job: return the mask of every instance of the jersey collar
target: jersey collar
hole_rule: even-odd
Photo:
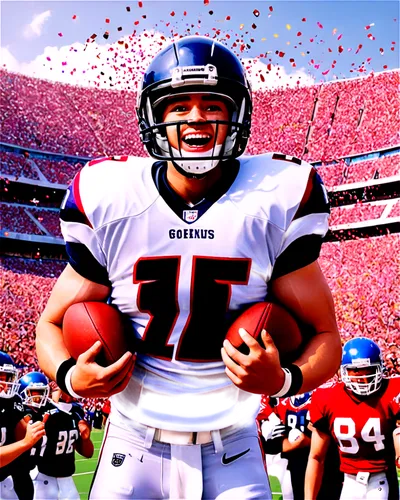
[[[182,221],[190,225],[198,220],[216,202],[229,190],[236,178],[239,171],[240,164],[236,159],[225,166],[223,173],[221,177],[210,190],[203,199],[194,205],[187,204],[172,188],[168,182],[167,177],[167,163],[163,161],[153,163],[152,172],[153,180],[160,195],[168,205]]]

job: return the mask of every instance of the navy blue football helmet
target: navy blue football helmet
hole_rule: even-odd
[[[50,390],[49,383],[47,377],[43,374],[39,372],[30,372],[21,377],[19,381],[20,384],[19,393],[24,402],[29,406],[38,407],[44,406],[48,400]]]
[[[376,392],[381,386],[383,375],[383,363],[381,357],[381,352],[379,347],[373,340],[363,337],[358,337],[347,342],[343,347],[343,352],[341,366],[341,376],[342,380],[348,389],[359,395],[366,396]],[[350,369],[355,371],[362,369],[362,374],[354,374],[349,375],[348,370]]]
[[[311,392],[307,392],[303,394],[294,395],[296,396],[291,396],[291,402],[294,407],[300,407],[306,404],[311,398]]]
[[[244,152],[250,133],[252,106],[250,86],[246,77],[245,71],[239,59],[226,47],[215,40],[199,36],[187,36],[176,41],[156,55],[144,75],[142,84],[138,94],[137,113],[141,138],[150,155],[156,159],[172,161],[175,167],[183,174],[190,177],[200,176],[213,168],[222,160],[236,158]],[[226,102],[230,111],[230,121],[206,121],[201,123],[213,123],[217,126],[228,125],[227,137],[222,145],[213,144],[207,152],[195,154],[172,148],[167,138],[166,126],[175,126],[180,137],[180,125],[190,123],[188,120],[168,123],[162,122],[162,113],[165,108],[166,99],[177,94],[198,94],[202,93],[217,96]]]
[[[8,399],[13,397],[17,392],[19,387],[18,380],[18,370],[15,366],[10,355],[0,350],[0,397]]]

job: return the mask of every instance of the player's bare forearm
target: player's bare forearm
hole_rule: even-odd
[[[310,326],[315,332],[314,336],[308,341],[299,357],[294,363],[302,369],[303,379],[303,384],[299,392],[302,393],[310,391],[321,385],[336,373],[340,365],[342,351],[340,337],[336,323],[333,299],[329,288],[316,260],[311,264],[273,281],[270,287],[273,295],[302,321]]]
[[[64,315],[69,306],[78,302],[91,300],[96,301],[105,300],[109,293],[108,287],[94,283],[81,276],[69,265],[68,265],[56,282],[45,309],[42,314],[38,323],[36,331],[36,347],[39,364],[42,369],[48,377],[54,380],[58,366],[65,360],[70,357],[63,340],[61,327]]]
[[[321,486],[322,478],[324,467],[324,463],[319,461],[314,458],[309,457],[306,471],[304,485],[305,485],[304,498],[308,500],[314,500],[316,499]]]
[[[315,500],[321,487],[322,478],[325,460],[329,445],[331,439],[329,435],[322,432],[314,427],[312,432],[311,441],[311,445],[305,477],[305,498],[308,500]]]
[[[300,448],[309,447],[311,443],[311,439],[303,434],[301,438],[293,442],[291,442],[286,437],[283,441],[282,448],[282,452],[287,453],[285,452],[290,452]]]
[[[82,439],[82,438],[77,441],[76,446],[76,451],[81,455],[86,458],[91,458],[93,455],[94,451],[94,447],[93,443],[90,438],[88,439]]]
[[[2,468],[12,462],[22,454],[30,449],[29,443],[26,443],[23,439],[14,443],[0,447],[0,463]]]
[[[341,344],[339,335],[337,331],[329,331],[315,334],[305,346],[303,351],[299,357],[295,362],[301,369],[303,376],[303,383],[299,391],[300,394],[314,390],[336,374],[341,361]]]

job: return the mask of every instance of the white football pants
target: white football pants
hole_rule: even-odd
[[[18,500],[18,496],[16,494],[14,490],[14,485],[13,480],[11,476],[9,476],[0,482],[0,499],[3,500]]]
[[[387,500],[389,493],[389,486],[386,474],[384,472],[380,473],[370,474],[367,485],[356,481],[356,475],[344,474],[344,481],[340,500]]]
[[[149,439],[148,427],[135,423],[136,430],[125,430],[108,421],[97,469],[89,496],[91,500],[139,499],[144,500],[154,499],[221,500],[247,500],[254,499],[271,500],[272,496],[259,442],[256,424],[229,432],[224,432],[222,438],[219,431],[213,431],[213,442],[201,445],[172,445]]]
[[[36,471],[32,476],[34,488],[34,500],[81,500],[72,477],[67,477],[63,478],[59,477],[52,477]]]

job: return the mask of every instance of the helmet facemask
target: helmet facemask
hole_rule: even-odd
[[[47,403],[49,396],[50,389],[48,385],[44,385],[41,383],[32,383],[21,392],[21,395],[25,403],[30,406],[39,408],[43,406]]]
[[[379,390],[381,386],[383,375],[382,365],[379,363],[373,363],[362,366],[361,364],[345,365],[341,365],[341,378],[347,388],[356,394],[362,396],[367,396]],[[361,370],[370,369],[372,373],[364,374],[350,375],[348,372],[349,369],[354,371]],[[366,382],[360,382],[360,379],[366,379]]]
[[[151,156],[159,160],[172,161],[181,173],[190,177],[200,177],[217,166],[220,161],[237,158],[244,152],[250,132],[250,121],[251,105],[249,89],[233,81],[228,80],[224,82],[224,77],[218,79],[217,68],[212,65],[205,66],[177,67],[170,80],[161,81],[151,85],[139,93],[137,109],[142,140]],[[188,95],[201,94],[207,94],[218,97],[229,104],[230,116],[228,121],[214,120],[201,121],[202,125],[210,123],[216,127],[214,140],[209,150],[200,152],[190,152],[172,147],[167,137],[167,127],[175,127],[178,135],[178,144],[181,144],[181,130],[183,125],[196,123],[185,120],[174,122],[163,122],[161,109],[165,108],[165,102],[169,98],[180,94]],[[227,127],[226,137],[222,144],[215,144],[218,132],[222,126]],[[229,88],[229,92],[223,91]]]
[[[10,399],[17,393],[20,386],[18,382],[18,370],[13,365],[9,364],[5,364],[0,367],[0,398]]]

